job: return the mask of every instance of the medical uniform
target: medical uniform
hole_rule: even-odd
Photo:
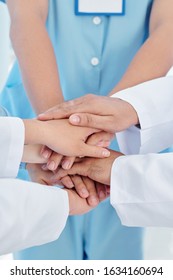
[[[173,153],[165,153],[163,154],[155,154],[139,155],[123,156],[115,160],[112,168],[111,185],[111,203],[115,208],[121,220],[122,224],[129,226],[148,226],[173,227]],[[138,153],[142,154],[154,152],[158,152],[171,146],[173,142],[173,112],[172,108],[173,100],[173,77],[168,77],[156,79],[122,91],[112,97],[116,98],[120,98],[130,103],[135,109],[139,118],[140,128],[136,127],[132,127],[117,135],[119,144],[123,152],[126,153],[130,150],[131,153]]]
[[[61,189],[42,186],[38,184],[15,179],[20,163],[22,157],[24,141],[24,126],[22,120],[17,118],[5,117],[0,117],[0,180],[0,255],[12,252],[33,246],[39,245],[56,240],[61,233],[65,225],[69,213],[68,198],[67,193]],[[0,113],[4,112],[0,108]]]
[[[58,65],[61,84],[61,86],[65,100],[73,99],[88,93],[93,93],[99,95],[107,95],[122,77],[134,56],[146,39],[148,35],[148,27],[151,8],[153,0],[145,0],[141,1],[137,0],[125,1],[125,15],[75,15],[74,9],[76,1],[49,0],[49,12],[47,22],[47,29],[53,45]],[[66,227],[58,241],[51,244],[37,248],[33,248],[19,253],[15,258],[32,259],[139,259],[143,258],[142,251],[143,232],[141,228],[131,228],[123,227],[113,207],[110,206],[110,201],[106,200],[90,213],[83,216],[69,218]],[[16,63],[11,72],[5,88],[1,96],[1,100],[12,114],[24,118],[34,116],[24,90],[18,64]],[[118,149],[117,143],[113,144],[112,148]]]

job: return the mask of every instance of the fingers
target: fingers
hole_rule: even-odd
[[[78,112],[90,112],[91,108],[91,104],[93,104],[93,107],[96,108],[92,102],[97,103],[98,96],[92,94],[88,94],[84,96],[73,100],[67,101],[56,106],[43,113],[38,116],[38,119],[43,121],[48,120],[55,119],[66,118],[70,116],[72,114]]]
[[[97,183],[96,186],[97,191],[99,198],[100,201],[102,201],[108,197],[109,195],[108,191],[107,186],[103,185],[105,184]]]
[[[89,194],[87,198],[87,201],[90,206],[95,207],[97,204],[98,206],[99,200],[99,199],[95,185],[95,182],[87,177],[82,177],[84,183],[86,187]]]
[[[82,147],[81,150],[83,154],[80,155],[83,156],[89,157],[100,158],[106,158],[110,156],[110,151],[105,148],[100,147],[96,146],[89,145],[86,143],[82,143]]]
[[[87,198],[89,194],[88,189],[87,191],[87,186],[86,186],[84,181],[83,180],[81,176],[75,175],[71,177],[72,181],[73,181],[74,185],[75,188],[77,193],[83,198]]]
[[[103,132],[99,132],[92,135],[88,138],[87,143],[87,144],[91,145],[96,146],[96,145],[102,147],[107,147],[111,144],[111,140],[113,139],[115,135],[114,134],[102,131]]]
[[[85,97],[81,97],[74,100],[67,101],[57,105],[51,108],[45,112],[38,115],[38,119],[43,121],[47,120],[58,119],[65,118],[69,117],[72,113],[77,112],[78,112],[78,108],[80,108],[80,104],[82,103],[82,99],[86,98]]]
[[[63,156],[55,152],[53,152],[49,159],[47,163],[47,168],[52,171],[55,171],[60,164],[62,160]]]
[[[112,115],[108,116],[104,116],[96,115],[88,113],[76,113],[78,114],[74,114],[69,117],[69,122],[73,125],[75,125],[85,127],[90,127],[106,131],[111,133],[115,133],[116,129],[116,125],[114,122],[113,117]]]
[[[66,187],[70,189],[74,187],[74,184],[70,176],[66,175],[68,176],[63,177],[60,181],[60,183],[58,183],[59,181],[56,182],[56,184],[60,184],[61,186],[61,184]]]
[[[70,168],[72,169],[66,170],[65,170],[61,168],[59,169],[57,173],[53,175],[51,179],[53,183],[56,183],[58,179],[59,180],[63,180],[61,179],[68,175],[70,176],[71,175],[77,175],[75,174],[79,175],[84,176],[86,177],[88,172],[88,166],[86,164],[82,164],[79,162],[80,163],[76,163]]]
[[[40,155],[44,158],[46,159],[44,160],[48,160],[50,157],[52,153],[52,150],[45,146],[42,146],[40,153]]]
[[[66,170],[70,169],[75,161],[75,157],[64,157],[63,161],[61,163],[62,168]]]

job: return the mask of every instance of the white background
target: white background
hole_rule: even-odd
[[[146,229],[146,232],[144,242],[144,253],[145,259],[149,259],[147,260],[153,259],[157,260],[162,259],[173,259],[173,229],[161,228],[148,228],[150,229]],[[0,60],[0,90],[2,89],[3,85],[8,74],[9,64],[12,59],[10,45],[9,36],[8,38],[9,26],[9,21],[8,14],[6,10],[5,5],[1,4],[0,5]],[[173,68],[170,72],[171,75],[173,75]],[[11,258],[11,256],[7,256],[4,258]]]

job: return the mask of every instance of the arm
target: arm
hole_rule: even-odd
[[[149,37],[140,49],[129,66],[126,72],[119,83],[115,87],[110,93],[111,95],[121,90],[141,83],[152,79],[160,77],[165,76],[173,64],[173,12],[172,14],[173,6],[173,0],[155,0],[152,8],[151,17],[150,15]]]
[[[58,75],[56,60],[51,42],[48,36],[45,25],[48,11],[48,0],[37,0],[39,1],[31,0],[30,1],[24,0],[7,0],[9,10],[11,19],[11,31],[10,31],[12,43],[17,57],[18,58],[26,90],[32,105],[36,113],[42,112],[60,102],[63,101]]]

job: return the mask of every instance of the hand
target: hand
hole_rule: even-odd
[[[108,97],[104,96],[97,96],[92,94],[88,94],[80,98],[60,104],[50,109],[46,112],[42,114],[37,117],[41,120],[45,120],[65,118],[70,117],[69,120],[71,124],[81,126],[90,127],[103,130],[111,133],[115,133],[124,130],[133,125],[139,124],[138,117],[136,112],[132,106],[127,102],[117,98]]]
[[[52,150],[60,154],[67,156],[83,156],[100,157],[100,158],[109,156],[110,154],[108,150],[104,148],[100,147],[96,147],[89,145],[85,143],[90,135],[94,133],[98,132],[98,130],[89,128],[79,127],[75,127],[70,124],[66,118],[61,120],[56,120],[43,122],[36,120],[24,120],[25,128],[25,144],[41,144],[47,146]]]
[[[74,176],[70,176],[71,181],[72,179],[73,185],[72,189],[75,189],[79,196],[86,199],[88,204],[92,207],[94,207],[99,203],[99,199],[97,191],[96,184],[94,181],[87,177],[76,175],[72,175]],[[71,189],[71,188],[68,184],[66,185],[63,179],[67,177],[63,177],[62,179],[64,187]]]
[[[94,209],[94,207],[89,205],[86,199],[85,198],[81,198],[74,189],[65,189],[63,190],[67,191],[69,198],[69,215],[79,215],[84,214]]]
[[[74,157],[65,157],[62,155],[58,154],[54,152],[50,155],[50,150],[49,148],[44,146],[41,151],[41,155],[47,160],[47,168],[52,171],[54,171],[61,165],[63,169],[70,169],[73,164],[74,163],[76,158]],[[110,133],[104,132],[99,132],[90,136],[86,142],[89,145],[107,148],[111,143],[111,142],[115,136],[115,135]]]
[[[53,176],[52,175],[51,182],[56,184],[57,180],[61,180],[64,176],[77,174],[83,176],[88,177],[93,180],[102,184],[106,185],[110,185],[111,171],[112,165],[114,161],[118,157],[124,155],[120,153],[115,151],[110,150],[110,157],[104,159],[88,158],[82,158],[80,162],[74,163],[74,164],[71,169],[67,170],[61,169]]]
[[[52,182],[50,177],[52,177],[53,173],[49,171],[48,172],[47,165],[45,164],[41,166],[41,170],[40,171],[40,166],[35,166],[31,165],[31,169],[30,171],[32,180],[43,184],[54,185],[60,185],[70,189],[75,189],[78,194],[82,198],[86,198],[87,202],[91,207],[95,207],[99,202],[99,201],[103,200],[103,196],[102,199],[99,199],[95,182],[87,177],[85,177],[77,175],[70,176],[66,176],[61,179],[61,181],[57,180],[53,182]],[[45,172],[42,171],[44,170]],[[41,181],[39,180],[42,179]]]
[[[98,203],[94,205],[94,203],[92,206],[88,204],[87,200],[85,198],[81,198],[77,193],[74,188],[72,189],[65,189],[63,190],[67,191],[69,199],[69,215],[77,215],[84,214],[92,210]],[[41,166],[40,164],[27,164],[27,169],[29,173],[31,180],[40,184],[47,185],[52,185],[50,179],[52,175],[52,172],[48,170],[44,171]]]
[[[28,163],[26,167],[27,169],[31,180],[34,182],[45,185],[52,185],[51,176],[52,178],[53,174],[52,172],[48,170],[44,170],[42,169],[42,165],[40,164],[34,164]],[[59,182],[60,184],[60,181]]]

